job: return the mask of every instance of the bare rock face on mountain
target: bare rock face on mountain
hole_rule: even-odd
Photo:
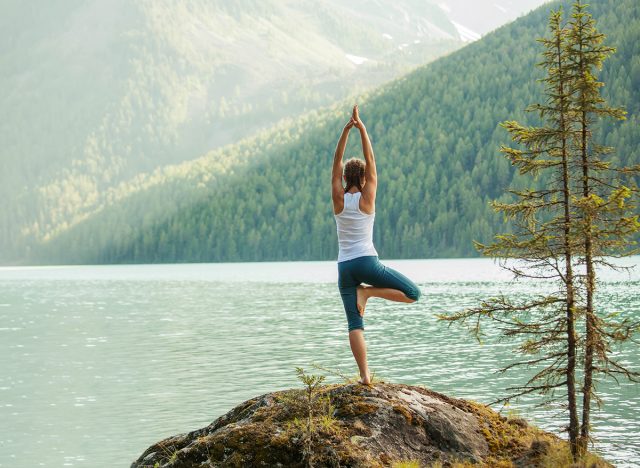
[[[551,453],[565,451],[567,444],[559,438],[529,426],[524,420],[504,418],[484,405],[445,396],[422,387],[399,384],[376,383],[370,386],[358,384],[328,385],[268,393],[246,401],[202,429],[170,437],[152,445],[132,464],[132,468],[152,467],[271,466],[345,466],[382,467],[404,462],[409,466],[448,466],[462,462],[484,466],[537,466]]]

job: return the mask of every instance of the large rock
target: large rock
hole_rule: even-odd
[[[378,383],[371,386],[357,384],[325,385],[310,393],[302,389],[268,393],[244,402],[206,427],[195,431],[170,437],[152,445],[132,464],[132,468],[154,467],[269,466],[390,466],[399,461],[414,461],[413,466],[431,466],[435,461],[447,466],[455,462],[467,462],[490,466],[535,466],[551,449],[567,444],[554,436],[529,426],[524,420],[504,418],[483,405],[442,395],[422,387],[399,384]],[[313,413],[309,420],[309,407]]]

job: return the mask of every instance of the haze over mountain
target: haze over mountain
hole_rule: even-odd
[[[341,2],[334,0],[284,2],[275,0],[216,1],[52,0],[37,5],[13,0],[6,0],[1,7],[0,83],[5,91],[0,97],[1,122],[0,173],[0,259],[21,256],[26,245],[72,223],[114,197],[114,186],[163,165],[193,159],[213,149],[251,135],[285,117],[294,116],[373,87],[460,46],[543,1],[537,0],[466,3],[454,0],[436,1],[389,0]]]
[[[521,182],[497,148],[510,140],[498,123],[510,119],[533,123],[537,118],[523,109],[541,98],[540,70],[535,67],[541,50],[536,40],[546,33],[549,7],[545,6],[452,54],[436,61],[360,99],[362,114],[371,134],[381,176],[377,209],[380,219],[373,234],[385,257],[437,257],[474,255],[472,240],[484,240],[503,229],[502,220],[491,212],[488,201],[501,196],[508,185]],[[325,110],[309,112],[299,119],[284,121],[274,128],[190,162],[164,168],[120,187],[112,201],[69,229],[49,232],[47,240],[32,253],[31,262],[125,262],[330,259],[336,256],[335,226],[330,211],[329,184],[330,162],[338,135],[348,116],[351,99]],[[629,113],[627,122],[602,124],[597,136],[603,143],[616,147],[615,160],[628,164],[640,162],[640,138],[638,120],[640,109],[640,5],[633,0],[596,0],[590,7],[609,43],[619,49],[606,63],[599,77],[606,83],[603,94],[614,105],[624,105]],[[358,137],[352,135],[346,154],[359,154]]]
[[[474,40],[502,25],[515,19],[522,14],[528,12],[544,3],[548,3],[551,0],[475,0],[471,2],[467,0],[444,0],[436,2],[458,30],[461,38],[468,41]]]

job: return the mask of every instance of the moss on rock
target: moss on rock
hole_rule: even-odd
[[[155,467],[169,468],[265,466],[330,466],[376,467],[404,466],[447,467],[483,466],[500,467],[539,466],[570,466],[561,461],[568,450],[566,442],[556,436],[533,427],[520,418],[505,418],[484,405],[439,394],[423,387],[384,383],[368,386],[353,384],[335,384],[318,387],[312,401],[303,390],[296,389],[269,393],[246,401],[202,429],[171,437],[152,445],[132,464],[132,468]],[[595,456],[590,462],[596,467],[611,466]],[[310,419],[308,404],[313,404]]]

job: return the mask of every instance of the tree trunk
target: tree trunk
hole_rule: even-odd
[[[593,296],[595,288],[595,273],[592,255],[592,245],[591,216],[588,211],[585,218],[585,259],[587,280],[585,320],[586,326],[586,336],[584,366],[583,405],[582,421],[579,445],[579,454],[585,454],[589,437],[590,415],[590,407],[593,383],[593,359],[595,344],[595,321],[593,305]],[[582,111],[582,117],[581,154],[582,158],[583,180],[583,195],[586,199],[590,194],[588,158],[587,149],[587,119],[586,112]]]
[[[578,438],[579,424],[578,419],[575,376],[576,356],[575,311],[575,299],[573,283],[572,252],[570,237],[571,216],[570,209],[570,191],[566,131],[567,123],[565,119],[566,105],[564,86],[562,74],[563,67],[562,56],[562,41],[561,30],[557,30],[556,37],[556,45],[558,72],[561,76],[559,82],[560,130],[563,134],[561,143],[562,147],[562,169],[564,217],[564,244],[565,266],[566,308],[567,330],[567,364],[566,375],[569,417],[569,438],[572,455],[575,461],[578,453]]]

